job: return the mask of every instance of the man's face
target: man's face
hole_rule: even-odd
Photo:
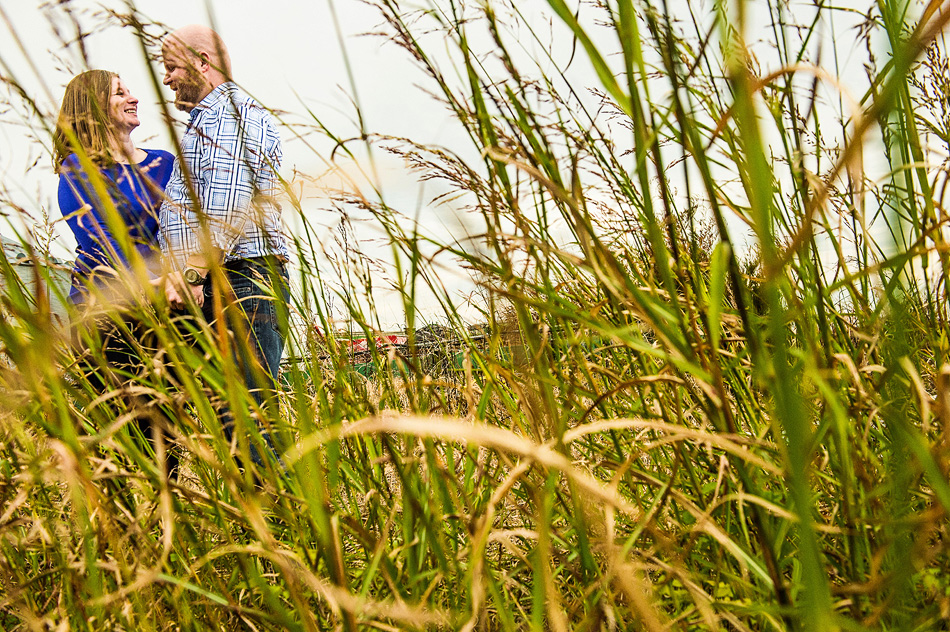
[[[175,107],[189,113],[202,99],[206,83],[203,77],[194,65],[201,61],[188,51],[184,51],[174,43],[166,42],[162,49],[163,64],[165,69],[163,84],[171,88],[175,93]]]

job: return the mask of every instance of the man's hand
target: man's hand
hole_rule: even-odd
[[[181,272],[172,272],[165,276],[164,288],[167,299],[171,308],[176,309],[182,309],[189,301],[193,301],[199,307],[203,306],[204,296],[204,285],[190,285],[184,279]]]
[[[163,277],[163,290],[172,309],[183,309],[188,302],[193,302],[199,307],[203,306],[204,298],[204,284],[192,285],[185,280],[185,271],[198,271],[199,275],[206,278],[211,271],[212,266],[221,264],[224,258],[224,252],[219,249],[211,248],[209,253],[192,253],[186,260],[183,268],[170,271]]]

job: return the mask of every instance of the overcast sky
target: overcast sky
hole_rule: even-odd
[[[459,131],[442,108],[413,84],[424,78],[397,47],[367,33],[378,32],[382,21],[376,10],[357,0],[302,2],[298,0],[219,0],[208,3],[198,0],[135,0],[134,5],[144,19],[155,24],[149,33],[160,34],[162,24],[172,29],[191,23],[213,24],[230,48],[235,80],[268,107],[278,111],[290,126],[283,129],[284,149],[283,175],[290,179],[296,171],[313,178],[326,174],[332,142],[319,134],[309,136],[305,144],[293,136],[313,121],[308,110],[342,138],[358,135],[354,103],[357,98],[367,130],[439,144]],[[54,116],[59,107],[66,82],[87,67],[75,42],[74,27],[62,5],[38,0],[0,0],[4,21],[0,25],[0,71],[16,78],[45,114]],[[132,135],[138,146],[171,149],[173,144],[160,120],[158,101],[173,97],[166,87],[156,94],[139,43],[131,29],[121,27],[105,13],[108,7],[127,14],[130,6],[121,1],[74,0],[65,4],[87,34],[83,39],[89,67],[117,71],[140,101],[139,113],[142,124]],[[23,116],[26,109],[20,104],[12,109],[0,107],[0,178],[9,196],[35,219],[45,208],[53,219],[59,218],[55,197],[57,179],[49,164],[49,139],[40,120]],[[390,201],[417,211],[428,230],[457,227],[457,219],[427,208],[423,201],[430,195],[393,160],[377,152],[379,183]],[[313,184],[304,181],[308,219],[323,229],[325,239],[332,240],[339,217],[329,209],[322,186],[339,187],[340,179],[328,174]],[[381,232],[366,222],[360,224],[362,246],[371,252],[386,254]],[[59,223],[53,253],[68,257],[75,244],[65,224]],[[22,231],[20,217],[10,217],[0,232]],[[393,307],[387,321],[400,322],[398,306]],[[154,61],[151,68],[161,74],[160,65]],[[353,83],[347,72],[347,60],[352,70]],[[2,101],[20,102],[8,95]],[[22,49],[11,31],[21,39]]]
[[[338,0],[334,3],[341,32],[336,31],[328,2],[302,2],[298,0],[220,0],[208,3],[197,0],[137,0],[134,5],[144,17],[173,28],[191,23],[214,23],[231,50],[235,79],[269,108],[286,112],[289,123],[307,122],[309,108],[337,133],[355,132],[353,98],[358,97],[367,126],[375,131],[405,135],[425,133],[434,141],[447,122],[438,106],[409,85],[420,77],[398,50],[377,38],[359,35],[376,30],[381,21],[375,10],[356,0]],[[0,0],[10,24],[0,26],[0,58],[47,113],[56,114],[66,82],[85,67],[77,45],[64,46],[62,40],[72,38],[71,26],[62,7],[42,0]],[[90,67],[117,71],[140,101],[141,126],[132,137],[139,145],[171,148],[159,116],[158,99],[171,99],[171,92],[165,88],[157,95],[147,74],[140,46],[131,30],[120,28],[104,16],[103,5],[127,12],[124,1],[75,0],[65,3],[86,29],[93,31],[84,38]],[[285,168],[319,172],[320,162],[314,152],[296,147],[292,133],[285,131]],[[23,133],[15,127],[2,130],[12,142],[0,158],[0,168],[23,169],[11,154],[24,151],[16,136]],[[356,87],[350,85],[341,48],[341,34],[356,80]],[[32,68],[12,37],[8,37],[8,25],[21,37]],[[3,115],[3,123],[17,123],[16,112]],[[317,141],[319,151],[330,147]],[[153,62],[152,67],[160,74],[160,66]],[[161,32],[157,25],[150,32]]]
[[[338,217],[329,206],[322,187],[339,185],[336,177],[323,177],[332,143],[318,135],[307,137],[314,149],[293,137],[309,119],[308,110],[342,137],[356,136],[354,99],[358,100],[368,131],[464,148],[458,124],[416,84],[432,85],[400,49],[366,33],[378,31],[382,21],[375,9],[358,0],[137,0],[133,3],[153,34],[161,34],[161,24],[173,29],[189,23],[214,24],[229,47],[236,80],[267,107],[285,112],[283,177],[292,178],[295,171],[320,180],[305,186],[307,218],[324,229],[321,236],[331,240]],[[171,149],[173,144],[159,117],[159,99],[170,100],[171,92],[164,87],[155,93],[140,46],[131,29],[120,27],[106,16],[104,6],[127,14],[130,3],[122,0],[0,0],[0,73],[14,76],[47,117],[56,115],[68,79],[86,67],[65,10],[69,9],[83,27],[88,66],[117,71],[140,101],[139,112],[142,125],[132,136],[138,146]],[[6,196],[36,218],[45,208],[53,219],[60,216],[55,202],[56,178],[49,163],[49,136],[38,118],[27,116],[22,101],[0,85],[0,181]],[[419,220],[424,232],[460,235],[468,230],[449,208],[432,208],[426,203],[437,191],[426,189],[381,153],[374,154],[380,160],[379,183],[391,204]],[[835,37],[841,54],[853,57],[854,72],[844,72],[837,87],[858,99],[863,91],[862,46],[857,40],[853,24],[860,22],[867,3],[857,0],[841,0],[856,7],[847,23],[839,12],[836,25],[821,30],[826,56]],[[536,12],[528,18],[551,41],[570,44],[561,27],[536,16],[545,2],[517,2],[518,10]],[[387,249],[381,231],[369,221],[358,225],[361,247],[381,253]],[[769,61],[769,32],[750,28],[750,36],[762,38],[759,58],[764,73],[775,68]],[[62,222],[57,228],[55,254],[67,257],[75,244]],[[445,282],[462,293],[472,286],[461,275],[446,273]],[[552,51],[560,64],[581,55],[569,44]],[[398,303],[392,303],[381,320],[390,325],[401,322]],[[805,1],[788,5],[805,20],[815,7]],[[584,60],[572,64],[572,72],[587,73],[592,79],[585,85],[597,85]],[[532,46],[530,36],[518,39],[531,57],[544,58]],[[622,125],[616,141],[627,142]],[[0,222],[0,231],[9,234],[12,228]],[[10,217],[11,226],[21,231],[16,217]],[[346,60],[353,72],[354,84],[349,81]],[[162,73],[158,62],[151,62],[156,73]],[[748,4],[754,10],[764,10],[759,3]],[[378,303],[389,304],[380,291]],[[694,0],[711,6],[710,0]]]

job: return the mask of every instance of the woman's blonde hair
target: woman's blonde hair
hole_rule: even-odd
[[[69,155],[76,152],[76,142],[92,161],[101,166],[109,166],[113,161],[110,148],[111,124],[108,107],[112,89],[112,80],[119,76],[113,72],[102,70],[89,70],[74,77],[67,85],[53,138],[54,150],[54,166],[58,172]]]

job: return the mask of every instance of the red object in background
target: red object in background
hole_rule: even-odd
[[[393,346],[405,344],[407,341],[407,337],[402,335],[386,335],[373,338],[376,349],[382,349]],[[365,337],[360,339],[351,339],[349,342],[351,352],[364,352],[369,350],[369,342]]]

